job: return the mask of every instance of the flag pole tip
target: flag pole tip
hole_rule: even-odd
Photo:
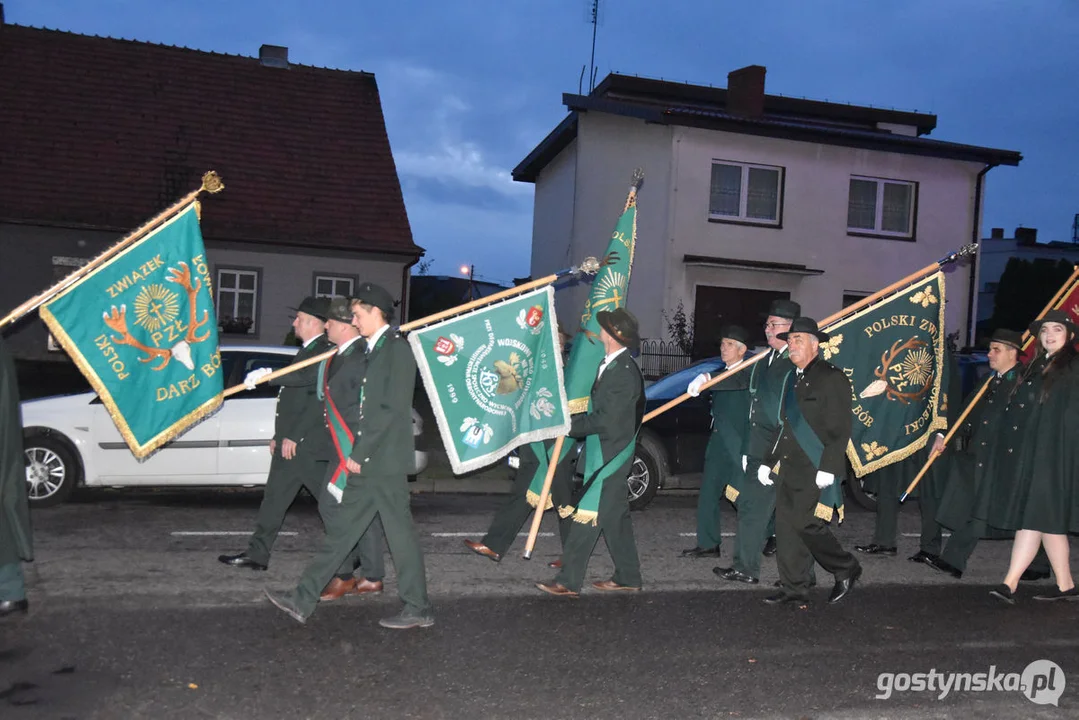
[[[579,272],[591,275],[595,275],[601,267],[597,258],[591,256],[584,258],[584,260],[578,268]]]
[[[522,555],[522,559],[526,560],[530,560],[531,558],[531,552],[527,552]]]
[[[643,169],[637,168],[632,172],[631,187],[636,190],[639,190],[643,183],[644,178],[644,174]]]
[[[903,494],[900,498],[899,502],[902,503],[907,499],[908,495],[907,493],[903,493]]]
[[[213,194],[217,193],[224,189],[224,184],[220,177],[215,171],[212,170],[205,173],[202,177],[202,185],[201,190]]]

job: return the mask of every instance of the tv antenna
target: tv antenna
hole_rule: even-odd
[[[598,25],[602,22],[600,6],[600,0],[588,0],[586,13],[587,21],[593,25],[591,56],[589,70],[590,83],[589,88],[590,93],[594,89],[596,77],[595,60],[595,51]],[[579,81],[578,95],[581,93],[584,71],[584,66]]]

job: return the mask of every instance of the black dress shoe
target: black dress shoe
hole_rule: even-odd
[[[681,557],[689,557],[693,558],[702,557],[720,557],[721,554],[719,545],[709,549],[698,547],[686,549],[681,552]]]
[[[1054,587],[1050,590],[1042,592],[1034,596],[1033,600],[1044,601],[1075,600],[1079,600],[1079,587],[1074,586],[1066,591],[1061,591],[1058,587]]]
[[[911,562],[920,563],[929,565],[931,560],[936,561],[939,556],[919,550],[919,552],[907,558]]]
[[[1027,569],[1020,577],[1020,582],[1038,582],[1049,578],[1050,574],[1049,572],[1045,572]]]
[[[1010,605],[1015,605],[1016,603],[1015,596],[1008,586],[1003,583],[990,591],[990,595]]]
[[[848,577],[841,580],[837,580],[828,601],[831,604],[837,603],[850,592],[862,573],[862,569],[859,565]]]
[[[893,557],[897,555],[897,548],[883,546],[876,543],[872,543],[868,545],[855,546],[855,550],[861,553],[869,555],[881,555]]]
[[[233,555],[222,555],[218,557],[219,562],[232,566],[249,568],[254,570],[263,571],[267,570],[267,565],[259,563],[253,560],[244,553]]]
[[[759,579],[748,575],[733,568],[727,568],[715,567],[713,572],[724,579],[731,581],[735,581],[750,584],[759,584]]]
[[[797,603],[803,605],[808,605],[808,598],[789,594],[785,592],[781,592],[765,598],[764,602],[771,605],[778,605],[788,603]]]
[[[28,611],[28,600],[24,598],[20,600],[10,600],[0,601],[0,617],[4,617],[11,614],[17,613],[26,614]]]
[[[961,579],[963,572],[945,561],[938,557],[935,557],[925,561],[925,564],[937,571],[945,573],[950,575],[956,579]]]
[[[775,536],[770,536],[767,540],[762,551],[763,556],[771,557],[775,555],[777,551],[776,540]]]

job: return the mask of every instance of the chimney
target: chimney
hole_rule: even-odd
[[[1037,228],[1028,228],[1020,227],[1015,230],[1014,238],[1019,245],[1034,245],[1036,241]]]
[[[288,51],[288,47],[264,44],[259,48],[259,59],[261,64],[265,67],[271,67],[289,69]]]
[[[990,238],[993,239],[1004,239],[1004,228],[992,228]]]
[[[757,65],[751,65],[728,73],[728,83],[726,108],[729,113],[750,117],[761,117],[764,112],[764,91],[766,67]]]

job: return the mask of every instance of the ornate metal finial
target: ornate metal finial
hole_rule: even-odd
[[[594,257],[591,256],[584,259],[584,260],[577,269],[579,273],[594,275],[598,272],[601,266],[598,260]]]
[[[213,194],[217,193],[224,189],[225,186],[217,172],[212,170],[205,173],[202,177],[202,185],[201,190]]]
[[[956,254],[958,258],[968,257],[972,257],[977,254],[979,248],[977,244],[971,243],[963,246],[958,250]]]
[[[632,172],[631,188],[638,191],[643,184],[644,177],[644,173],[641,168],[637,168]]]

